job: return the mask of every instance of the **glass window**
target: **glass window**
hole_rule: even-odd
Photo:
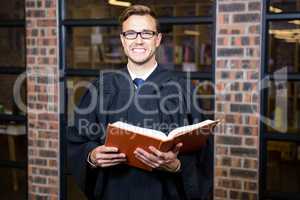
[[[25,67],[25,45],[24,32],[24,28],[2,28],[4,27],[0,28],[0,67]]]
[[[268,93],[268,97],[267,118],[271,121],[265,121],[268,125],[268,130],[271,131],[287,132],[292,133],[299,134],[300,130],[300,82],[291,82],[293,81],[288,82],[276,81],[278,82],[271,81],[273,82],[269,82]]]
[[[0,140],[1,146],[0,160],[22,161],[26,161],[26,148],[27,150],[26,128],[24,124],[6,123],[0,123]],[[23,104],[26,108],[26,97],[25,82],[20,84],[20,90],[16,90],[17,96],[13,94],[14,87],[17,85],[16,80],[18,76],[14,75],[0,75],[0,94],[1,92],[0,101],[0,115],[12,115],[10,114],[17,115],[24,115],[27,110],[21,110]]]
[[[74,124],[74,107],[80,103],[80,100],[84,93],[87,89],[88,85],[94,80],[97,78],[95,77],[69,77],[67,81],[68,95],[68,104],[67,102],[68,108],[68,126],[73,126]]]
[[[170,29],[166,28],[163,31],[163,38],[162,43],[160,47],[157,52],[158,62],[172,69],[183,71],[190,71],[211,72],[212,56],[212,25],[170,25]]]
[[[292,12],[299,12],[300,10],[300,0],[270,0],[269,12],[274,13]]]
[[[24,170],[9,168],[0,168],[0,175],[1,179],[0,184],[0,189],[1,199],[7,200],[12,199],[26,199],[26,195],[27,187],[26,189],[27,182],[26,171]]]
[[[197,97],[199,97],[199,101],[201,98],[201,102],[199,102],[199,106],[203,112],[203,113],[207,118],[212,119],[213,119],[214,113],[213,107],[214,101],[214,84],[210,81],[206,81],[192,80],[192,83],[195,88],[196,88],[197,92]]]
[[[157,52],[157,57],[158,63],[163,65],[168,68],[183,71],[190,71],[211,72],[212,56],[212,33],[213,29],[212,25],[165,25],[162,30],[163,36],[162,42]],[[120,31],[119,27],[101,27],[79,28],[74,28],[68,29],[68,37],[67,62],[69,67],[74,68],[101,69],[117,69],[126,66],[127,60],[120,42]]]
[[[270,22],[269,35],[269,45],[268,50],[269,54],[268,69],[269,72],[274,72],[279,69],[286,68],[288,72],[296,73],[294,72],[300,73],[300,20],[290,20],[288,21],[282,21]]]
[[[269,141],[267,144],[267,190],[274,192],[300,192],[300,143],[289,142]]]
[[[1,148],[0,155],[0,160],[19,161],[26,161],[27,153],[27,141],[26,128],[24,124],[0,124],[0,150]]]
[[[23,0],[11,0],[7,1],[3,1],[1,2],[0,11],[0,18],[1,20],[24,19],[24,5],[25,1]],[[32,3],[36,3],[34,2],[29,2]]]
[[[189,0],[185,1],[177,0],[133,0],[131,1],[122,1],[123,3],[126,2],[130,4],[141,4],[146,5],[150,7],[155,10],[158,16],[208,16],[212,15],[213,11],[213,0]],[[77,19],[90,18],[115,18],[120,15],[125,8],[124,6],[116,5],[118,1],[98,0],[66,0],[67,10],[66,12],[67,18]]]
[[[23,114],[27,111],[23,109],[22,105],[26,105],[26,87],[25,89],[26,79],[22,82],[16,81],[19,76],[13,75],[0,75],[0,83],[1,81],[0,88],[0,114],[14,114],[16,115]],[[16,92],[14,95],[14,86],[16,88]]]
[[[69,29],[68,34],[68,40],[69,40],[67,52],[67,63],[69,67],[76,68],[101,69],[109,68],[112,69],[116,69],[124,66],[126,59],[121,46],[120,37],[120,31],[119,27],[92,27],[88,28],[75,28]]]

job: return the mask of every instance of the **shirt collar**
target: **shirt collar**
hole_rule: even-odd
[[[144,74],[140,76],[138,76],[132,71],[128,68],[128,65],[127,67],[129,74],[132,80],[134,80],[136,78],[140,78],[144,80],[146,80],[157,67],[158,66],[157,61],[154,66],[151,70]]]

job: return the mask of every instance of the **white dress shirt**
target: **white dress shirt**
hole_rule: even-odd
[[[145,80],[150,76],[153,71],[157,68],[158,64],[156,63],[153,68],[153,69],[149,71],[144,74],[139,76],[134,73],[134,72],[130,70],[128,66],[127,67],[129,73],[132,80],[136,79],[134,78],[139,78]]]

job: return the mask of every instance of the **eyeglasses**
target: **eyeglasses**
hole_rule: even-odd
[[[136,39],[139,34],[141,38],[144,39],[151,39],[153,36],[158,34],[158,32],[147,30],[140,32],[132,31],[128,31],[120,33],[127,39],[131,40]]]

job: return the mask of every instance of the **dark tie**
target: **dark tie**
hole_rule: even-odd
[[[144,80],[139,78],[135,78],[133,81],[134,85],[135,84],[137,88],[140,88],[141,86],[144,82]]]

